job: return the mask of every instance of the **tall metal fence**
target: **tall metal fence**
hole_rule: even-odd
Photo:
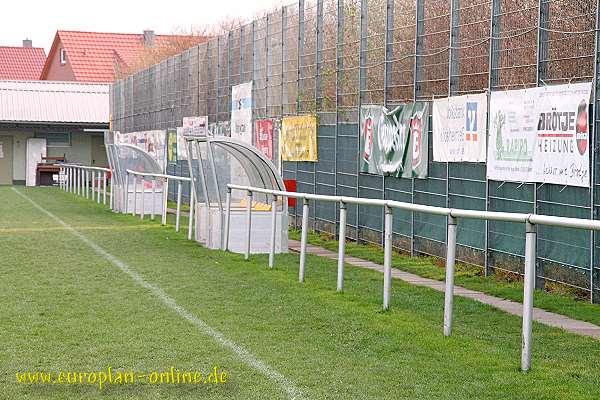
[[[208,115],[210,123],[230,120],[231,85],[253,80],[253,119],[312,113],[318,114],[318,162],[283,162],[283,178],[297,180],[297,191],[321,194],[391,199],[429,205],[482,210],[532,213],[596,219],[600,205],[596,130],[600,123],[597,113],[599,85],[595,82],[592,94],[591,189],[550,184],[505,182],[486,179],[486,164],[429,162],[428,179],[412,179],[376,176],[358,173],[359,111],[361,104],[393,105],[414,100],[426,100],[454,95],[592,80],[597,75],[600,43],[598,0],[301,0],[115,83],[111,95],[112,129],[124,132],[178,127],[185,116]],[[540,226],[537,242],[537,287],[561,283],[595,302],[600,302],[599,238],[591,232]],[[523,272],[524,228],[515,223],[464,221],[459,226],[457,259],[466,263],[483,266],[485,275],[500,271]],[[441,217],[398,211],[394,213],[395,247],[413,254],[444,255],[447,222]],[[359,241],[381,244],[383,221],[382,209],[366,206],[353,206],[348,209],[349,236]],[[337,222],[336,204],[315,204],[311,222],[315,230],[336,234]],[[187,176],[186,164],[181,163],[168,172]],[[301,210],[290,209],[292,224]]]

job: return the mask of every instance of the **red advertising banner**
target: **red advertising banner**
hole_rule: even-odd
[[[261,120],[255,120],[255,145],[269,160],[273,160],[273,136],[274,124],[272,119],[265,119]]]

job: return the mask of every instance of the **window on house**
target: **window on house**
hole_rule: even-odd
[[[36,133],[34,137],[41,138],[45,138],[47,147],[71,147],[71,134],[68,132],[60,132],[56,133],[52,132],[43,132],[41,133]]]
[[[62,65],[66,64],[67,60],[66,51],[64,48],[61,48],[60,51],[60,62]]]

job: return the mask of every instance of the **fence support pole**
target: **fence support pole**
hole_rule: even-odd
[[[170,179],[166,178],[165,183],[163,187],[163,192],[162,213],[161,225],[166,225],[167,223],[167,215],[168,195],[169,180]]]
[[[95,172],[93,169],[91,172],[91,198],[93,202],[95,199]]]
[[[192,240],[193,226],[195,207],[194,197],[195,195],[192,185],[190,180],[190,197],[189,206],[190,210],[189,210],[188,231],[188,240]]]
[[[276,236],[277,214],[277,196],[273,195],[271,205],[271,238],[269,258],[269,268],[274,269],[274,263],[276,244]]]
[[[77,196],[80,196],[81,194],[81,170],[80,168],[76,168],[76,190],[75,192]]]
[[[340,202],[339,227],[339,235],[338,260],[337,283],[337,291],[342,293],[344,285],[344,274],[345,252],[346,232],[347,210],[345,202]]]
[[[140,189],[141,197],[141,204],[140,219],[142,219],[143,220],[145,216],[145,176],[142,175],[140,178],[141,178],[141,191]]]
[[[248,190],[247,193],[247,199],[246,210],[247,214],[246,227],[246,239],[245,256],[245,260],[249,259],[251,243],[251,219],[252,205],[253,193]]]
[[[385,207],[384,236],[384,272],[383,309],[387,311],[390,307],[391,289],[391,284],[392,244],[392,229],[393,217],[392,210],[387,204]]]
[[[134,200],[132,215],[135,216],[137,213],[137,190],[138,186],[137,181],[138,181],[138,177],[137,175],[133,175],[134,181],[134,188],[133,192],[134,196],[133,200]]]
[[[85,198],[88,199],[89,199],[89,170],[86,169],[85,172],[85,180],[84,184],[85,190]]]
[[[103,173],[103,205],[106,205],[107,184],[107,173],[105,170]]]
[[[225,225],[224,230],[224,237],[223,250],[226,251],[228,250],[229,238],[230,215],[231,209],[231,188],[227,187],[226,200],[225,220],[224,225]]]
[[[176,232],[179,232],[180,228],[180,212],[181,208],[182,190],[182,184],[181,180],[178,180],[177,191],[177,197],[176,218]]]
[[[111,188],[109,201],[110,205],[110,208],[114,210],[116,208],[114,202],[114,194],[113,194],[115,189],[114,180],[114,171],[111,171],[110,184],[110,188]],[[126,190],[128,190],[127,187]]]
[[[124,204],[124,208],[126,214],[128,210],[129,188],[129,173],[126,173],[125,185],[124,190],[124,197],[125,199]],[[137,177],[138,176],[134,175],[132,176],[133,180],[133,200],[132,215],[135,216],[135,214],[137,195],[136,191],[137,185]],[[111,198],[112,196],[113,188],[111,185]]]
[[[447,219],[447,241],[446,264],[445,296],[444,317],[444,336],[450,336],[452,328],[453,308],[454,284],[455,263],[456,247],[457,223],[457,219],[449,215]]]
[[[535,269],[536,246],[537,229],[535,225],[527,221],[526,226],[525,257],[523,311],[522,342],[521,367],[521,371],[529,371],[531,364],[532,325],[533,311],[533,303],[536,268]]]
[[[155,219],[155,196],[156,192],[155,190],[156,182],[156,178],[153,178],[151,181],[152,186],[151,195],[152,196],[151,207],[150,219],[153,220]]]
[[[304,282],[305,272],[306,251],[307,241],[308,228],[309,208],[309,202],[307,198],[303,198],[302,226],[301,236],[300,255],[299,278],[299,282]]]
[[[96,186],[97,186],[97,191],[96,196],[97,204],[100,204],[101,202],[101,184],[99,180],[100,180],[100,171],[98,171]]]

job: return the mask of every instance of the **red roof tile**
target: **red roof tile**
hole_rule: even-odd
[[[105,33],[92,32],[66,31],[58,30],[46,64],[42,73],[42,79],[46,79],[47,70],[51,61],[58,49],[59,43],[61,43],[66,52],[67,61],[71,67],[76,81],[87,82],[108,83],[114,81],[117,64],[128,64],[136,58],[144,48],[143,34],[135,34]],[[167,45],[173,36],[167,35],[155,35],[155,46]]]
[[[43,48],[27,47],[14,47],[0,46],[0,79],[5,80],[39,80],[46,58],[45,52]]]

